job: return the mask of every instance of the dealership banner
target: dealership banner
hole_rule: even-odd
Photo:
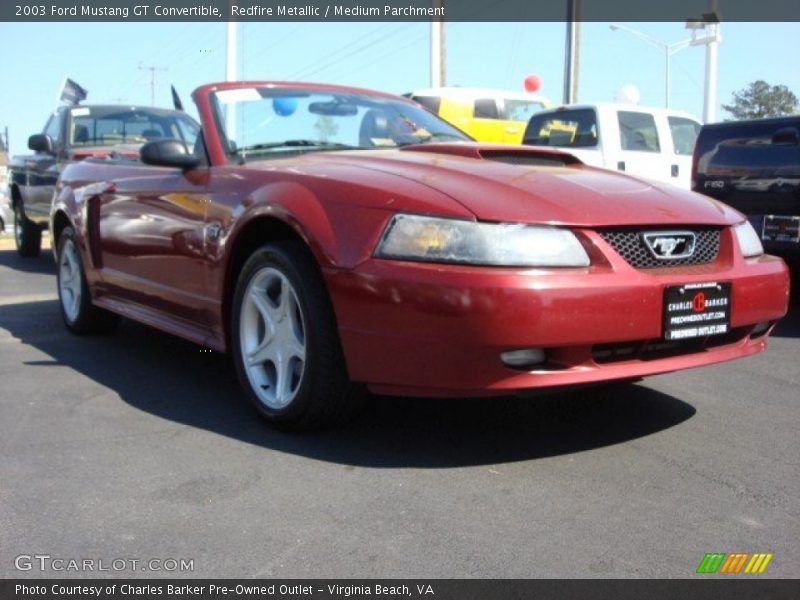
[[[302,21],[425,21],[438,20],[459,22],[474,21],[484,22],[566,21],[568,9],[575,14],[574,20],[587,22],[626,21],[686,21],[707,22],[800,21],[800,2],[792,0],[671,0],[667,3],[638,0],[195,0],[4,0],[0,5],[0,21],[39,22],[77,21],[84,22],[163,21]]]
[[[800,595],[800,580],[738,579],[714,579],[700,577],[693,580],[502,580],[407,579],[375,580],[265,580],[253,579],[231,580],[194,580],[182,579],[160,580],[67,579],[61,580],[0,580],[0,597],[4,600],[119,600],[135,598],[182,600],[198,599],[273,600],[299,599],[338,600],[397,600],[402,598],[440,600],[513,600],[531,599],[610,600],[644,599],[653,600],[690,600],[710,598],[776,600],[796,600]]]

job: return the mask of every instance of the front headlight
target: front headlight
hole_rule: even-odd
[[[739,245],[745,257],[753,257],[761,255],[765,252],[758,234],[748,220],[733,227],[733,230],[738,240]]]
[[[590,264],[589,258],[581,244],[572,232],[554,227],[517,224],[495,224],[397,213],[390,221],[375,252],[376,257],[386,258],[481,265],[532,267],[584,267]]]

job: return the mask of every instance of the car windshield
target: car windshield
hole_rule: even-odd
[[[229,156],[241,161],[258,158],[321,150],[395,148],[403,145],[447,141],[469,141],[470,137],[413,103],[376,95],[266,86],[230,89],[215,92],[212,97]]]
[[[199,125],[187,115],[177,111],[149,108],[110,106],[72,107],[70,115],[69,139],[72,146],[113,146],[121,144],[142,144],[155,139],[168,138],[181,140],[191,148],[194,144],[199,130]]]

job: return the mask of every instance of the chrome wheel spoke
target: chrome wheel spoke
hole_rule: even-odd
[[[287,339],[284,346],[285,351],[285,355],[288,360],[294,358],[305,362],[305,353],[306,355],[305,347],[300,341],[292,339]]]
[[[278,354],[275,358],[274,364],[275,372],[275,377],[274,390],[276,403],[280,405],[286,405],[291,397],[290,378],[288,371],[289,361],[285,359],[282,355]]]
[[[258,312],[266,328],[270,331],[274,332],[275,326],[274,313],[274,309],[268,302],[265,291],[261,289],[255,288],[249,292],[248,298]]]
[[[264,338],[257,346],[247,353],[247,361],[249,365],[253,365],[262,364],[267,361],[273,359],[274,353],[273,343],[274,338],[266,335]]]

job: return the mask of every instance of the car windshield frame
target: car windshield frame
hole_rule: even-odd
[[[437,142],[474,142],[470,136],[413,101],[378,93],[299,86],[277,86],[266,84],[211,90],[209,101],[219,140],[228,163],[243,164],[250,161],[280,158],[313,152],[326,151],[395,149],[407,145]],[[304,135],[301,128],[297,135],[272,138],[243,135],[244,144],[230,141],[225,108],[234,104],[234,119],[239,119],[234,126],[234,139],[246,132],[242,107],[259,103],[265,111],[262,128],[274,120],[293,117],[298,112],[319,119],[357,119],[358,139],[356,143],[327,139],[321,134],[316,139],[310,135]],[[370,111],[379,117],[387,117],[386,137],[365,136],[373,143],[364,144],[364,121]],[[388,135],[393,123],[404,129],[394,136]],[[283,102],[282,108],[276,109],[276,101]]]

